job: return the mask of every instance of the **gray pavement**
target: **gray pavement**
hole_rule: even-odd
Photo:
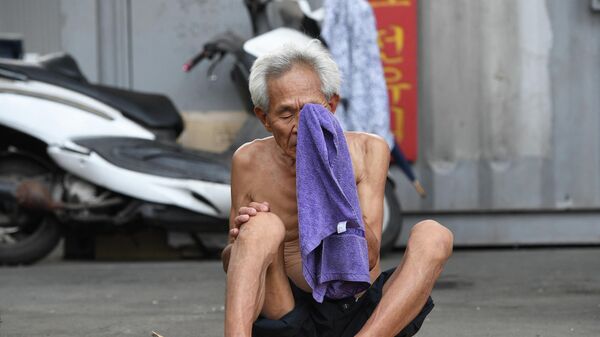
[[[218,261],[194,261],[151,263],[64,262],[57,259],[50,259],[32,267],[0,268],[0,337],[17,336],[31,337],[38,336],[148,336],[155,329],[166,337],[205,336],[222,336],[224,284],[224,275]],[[481,250],[455,251],[433,293],[436,307],[430,315],[418,336],[503,336],[559,337],[568,336],[600,337],[600,248],[581,248],[577,249]],[[394,266],[401,258],[402,252],[385,257],[384,266]]]

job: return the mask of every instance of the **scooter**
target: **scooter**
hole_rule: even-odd
[[[28,264],[38,261],[52,251],[66,231],[96,232],[106,230],[158,227],[170,232],[187,233],[201,248],[203,235],[207,233],[226,233],[230,206],[230,157],[239,144],[266,135],[258,119],[248,118],[229,150],[219,154],[187,149],[174,142],[183,129],[183,122],[173,103],[165,96],[131,91],[89,83],[83,75],[72,57],[62,54],[44,56],[34,64],[0,58],[0,264]],[[231,75],[241,94],[250,103],[247,85],[250,66],[265,42],[271,43],[273,38],[281,38],[281,33],[271,31],[243,43],[238,39],[227,47],[222,37],[209,43],[195,59],[196,64],[205,59],[231,52],[237,57]],[[382,250],[389,250],[393,245],[401,227],[401,214],[391,180],[386,187]],[[257,1],[245,0],[250,9]]]
[[[89,230],[136,226],[154,226],[191,233],[226,232],[230,203],[229,160],[226,156],[185,149],[175,143],[175,139],[183,129],[182,119],[171,101],[165,96],[141,93],[88,83],[72,58],[67,55],[49,55],[34,65],[16,61],[0,60],[0,264],[23,264],[35,262],[51,251],[57,243],[64,227]]]

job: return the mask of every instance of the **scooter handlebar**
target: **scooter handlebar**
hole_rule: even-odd
[[[192,70],[198,63],[208,56],[207,50],[206,49],[201,52],[192,58],[183,65],[183,70],[184,72],[188,72]]]
[[[241,39],[231,32],[228,31],[211,41],[205,44],[201,52],[192,58],[183,65],[183,71],[188,72],[204,59],[207,58],[211,60],[216,56],[218,56],[220,61],[226,53],[231,53],[235,54],[242,45]]]

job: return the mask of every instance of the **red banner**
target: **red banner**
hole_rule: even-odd
[[[391,128],[406,157],[412,161],[416,160],[418,143],[417,139],[418,93],[417,70],[417,0],[369,0],[376,16],[378,33],[378,43],[380,48],[383,67],[388,89],[390,108]]]

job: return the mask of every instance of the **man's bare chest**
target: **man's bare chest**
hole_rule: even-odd
[[[296,182],[294,177],[284,177],[280,175],[265,175],[256,181],[255,187],[252,192],[251,198],[255,201],[261,202],[266,201],[270,204],[270,211],[280,217],[286,228],[286,232],[293,237],[297,238],[298,226],[298,214],[296,190]],[[286,241],[290,238],[286,237]]]

